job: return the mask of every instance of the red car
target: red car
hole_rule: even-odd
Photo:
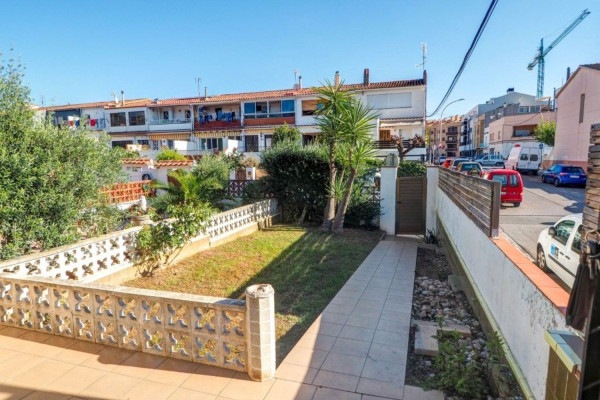
[[[450,166],[452,163],[454,159],[455,158],[446,158],[446,159],[442,165],[442,167],[446,168],[450,168]]]
[[[494,169],[496,170],[484,171],[483,178],[488,180],[501,182],[501,203],[512,203],[515,207],[519,207],[521,202],[523,201],[523,183],[519,172],[513,170],[501,169]]]

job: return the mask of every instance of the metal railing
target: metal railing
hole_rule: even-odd
[[[156,120],[149,120],[149,125],[161,125],[174,124],[178,124],[191,123],[191,119],[160,119]]]

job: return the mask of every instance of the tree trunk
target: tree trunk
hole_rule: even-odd
[[[353,185],[355,179],[357,174],[357,169],[353,168],[352,169],[347,183],[346,192],[342,201],[339,205],[333,222],[332,229],[333,233],[343,233],[343,228],[345,215],[351,197]]]
[[[335,216],[335,207],[334,188],[336,176],[335,155],[335,146],[332,144],[330,144],[329,155],[330,156],[329,163],[329,168],[330,172],[329,179],[329,183],[327,203],[325,208],[323,221],[320,228],[323,231],[330,231],[332,222]]]

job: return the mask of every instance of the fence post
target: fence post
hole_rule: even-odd
[[[270,284],[251,285],[246,290],[246,315],[248,359],[248,373],[251,379],[257,381],[264,381],[275,377],[276,361],[276,351],[274,293],[274,289]]]
[[[396,231],[396,202],[397,166],[382,166],[381,169],[380,192],[380,205],[382,214],[380,217],[380,229],[384,231],[389,235],[395,235]]]
[[[499,238],[499,223],[500,215],[501,183],[498,181],[492,181],[492,191],[490,223],[490,233],[489,233],[492,238]]]

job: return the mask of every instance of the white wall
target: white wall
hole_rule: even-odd
[[[504,338],[526,379],[536,399],[544,399],[549,352],[549,347],[544,338],[545,333],[548,329],[571,330],[566,327],[564,316],[515,264],[501,251],[499,247],[458,208],[447,195],[438,189],[438,168],[428,168],[427,209],[427,228],[436,227],[436,220],[447,229],[448,236],[462,259],[497,324]]]
[[[111,109],[105,110],[105,115],[106,121],[107,131],[111,133],[127,132],[148,131],[149,114],[146,107],[133,107],[135,108]],[[145,125],[141,125],[129,126],[129,113],[138,111],[144,111],[145,115]],[[110,126],[110,114],[115,113],[123,113],[123,111],[126,115],[126,126],[120,126],[114,127]]]

